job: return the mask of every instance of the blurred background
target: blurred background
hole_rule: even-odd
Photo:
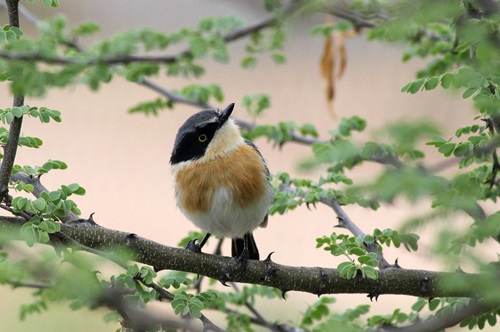
[[[85,217],[95,212],[94,219],[103,227],[134,233],[172,247],[191,230],[198,230],[180,213],[175,204],[169,159],[177,129],[197,108],[179,105],[172,111],[165,110],[157,117],[127,114],[127,108],[158,97],[153,91],[115,76],[111,82],[95,93],[82,85],[63,90],[51,90],[43,99],[26,99],[26,104],[47,107],[61,111],[63,122],[41,125],[38,120],[26,119],[23,125],[23,134],[41,138],[45,144],[38,150],[22,148],[18,151],[17,164],[41,165],[48,159],[64,160],[70,167],[64,171],[53,171],[41,178],[48,189],[75,182],[86,188],[87,195],[74,199]],[[338,83],[333,107],[337,117],[333,119],[329,113],[319,66],[323,43],[322,38],[309,36],[309,28],[324,21],[322,15],[303,17],[299,15],[289,20],[287,26],[288,38],[285,45],[286,65],[276,65],[265,55],[254,70],[243,70],[239,64],[244,52],[245,40],[232,43],[230,47],[231,59],[228,66],[205,60],[206,74],[198,80],[159,76],[152,79],[167,89],[177,89],[194,82],[220,84],[225,94],[224,102],[216,106],[223,107],[232,101],[236,103],[234,115],[243,120],[252,121],[241,105],[242,95],[264,93],[271,94],[271,107],[256,122],[273,124],[285,120],[314,124],[326,139],[328,130],[337,126],[339,118],[357,115],[368,120],[367,132],[358,135],[360,141],[368,139],[386,124],[401,119],[432,119],[442,125],[444,137],[449,137],[457,127],[468,124],[474,113],[468,101],[447,95],[439,89],[414,95],[401,93],[400,89],[415,77],[415,71],[423,66],[423,62],[413,61],[408,65],[401,62],[402,46],[367,42],[362,34],[346,41],[348,62],[344,76]],[[260,1],[227,0],[209,1],[167,1],[153,0],[129,1],[65,0],[55,10],[36,3],[26,3],[27,8],[42,19],[62,13],[67,16],[71,25],[93,20],[102,28],[97,37],[107,37],[128,29],[147,27],[168,33],[185,26],[194,28],[202,17],[234,15],[249,24],[269,15],[262,9]],[[263,257],[274,251],[273,260],[285,265],[336,267],[340,261],[324,251],[315,249],[316,238],[330,234],[337,222],[335,213],[326,207],[319,204],[313,212],[302,207],[283,216],[273,215],[267,228],[256,230],[255,237]],[[23,323],[18,320],[18,305],[29,302],[30,290],[13,291],[5,286],[0,288],[1,330],[37,331],[112,331],[118,326],[102,323],[103,310],[73,312],[61,305],[60,310],[28,317]],[[377,228],[395,227],[407,218],[430,207],[427,201],[416,207],[397,201],[395,206],[383,206],[378,212],[350,205],[344,209],[362,230],[368,233]],[[256,143],[267,161],[271,172],[284,171],[303,177],[317,178],[320,173],[304,173],[298,170],[297,163],[310,154],[310,148],[292,143],[277,149],[261,138]],[[291,291],[286,301],[257,303],[268,319],[298,323],[295,313],[318,299],[314,296]],[[382,296],[373,304],[363,295],[338,295],[334,310],[342,311],[357,304],[371,303],[371,313],[391,313],[394,307],[409,308],[416,299],[399,296]],[[391,262],[398,258],[403,268],[443,269],[441,262],[434,260],[424,244],[432,242],[432,233],[428,232],[429,239],[422,237],[421,252],[409,254],[404,248],[386,249],[385,257]],[[368,164],[351,175],[355,181],[367,181],[382,168],[377,164]],[[0,87],[0,108],[10,107],[13,101],[4,82]],[[35,33],[34,25],[21,17],[21,27],[29,36]],[[1,25],[8,23],[4,10],[0,12]],[[229,255],[229,241],[225,242],[223,253]],[[205,251],[212,251],[216,241],[212,240]],[[82,45],[92,45],[93,39],[82,40]],[[169,304],[160,310],[171,311]]]

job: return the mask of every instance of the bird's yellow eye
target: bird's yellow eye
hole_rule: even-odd
[[[207,140],[207,136],[205,134],[201,134],[200,136],[199,134],[198,140],[203,143],[204,142]]]

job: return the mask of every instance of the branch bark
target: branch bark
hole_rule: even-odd
[[[446,328],[452,327],[458,324],[465,319],[488,311],[492,309],[500,303],[497,302],[483,301],[475,302],[456,310],[452,313],[434,317],[421,321],[409,326],[400,328],[391,329],[391,331],[404,332],[436,331],[441,331]]]
[[[8,197],[8,185],[17,151],[18,144],[21,131],[23,116],[19,117],[14,117],[9,129],[8,139],[4,149],[4,155],[2,164],[0,168],[0,203],[3,199]],[[19,27],[19,17],[18,4],[19,0],[6,0],[10,26]],[[24,105],[24,96],[14,96],[13,103],[14,108]]]
[[[185,249],[166,246],[133,234],[108,229],[85,222],[61,224],[62,238],[69,238],[86,247],[105,252],[122,253],[134,261],[152,266],[156,270],[178,270],[207,276],[216,280],[263,285],[280,289],[284,293],[291,291],[297,291],[315,294],[365,293],[370,296],[393,294],[426,297],[475,297],[479,295],[476,286],[492,276],[488,274],[468,274],[457,272],[439,272],[390,268],[379,271],[378,280],[364,279],[358,276],[350,280],[340,278],[339,270],[326,267],[295,267],[282,265],[271,261],[270,257],[263,261],[250,260],[245,269],[235,258],[193,252]],[[14,239],[19,238],[18,228],[25,222],[22,218],[8,217],[0,217],[0,231],[11,232],[9,238]],[[60,245],[61,237],[59,236],[53,246]],[[453,279],[453,283],[447,282]]]

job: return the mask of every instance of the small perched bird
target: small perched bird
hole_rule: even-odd
[[[222,111],[213,109],[203,110],[189,117],[178,131],[170,161],[174,178],[177,203],[180,209],[187,218],[207,234],[199,244],[194,240],[189,243],[187,248],[199,252],[211,234],[232,238],[232,256],[243,260],[260,258],[252,233],[258,226],[266,228],[268,217],[268,210],[275,194],[269,180],[269,171],[261,154],[255,145],[242,137],[239,128],[230,117],[234,107],[233,102]]]

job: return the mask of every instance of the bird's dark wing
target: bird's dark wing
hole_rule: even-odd
[[[252,142],[246,139],[245,138],[245,143],[253,148],[259,155],[264,165],[266,174],[268,181],[270,178],[270,173],[266,163],[262,155],[255,144]]]
[[[252,147],[258,154],[260,157],[263,163],[265,169],[265,173],[268,181],[269,179],[270,181],[270,173],[266,163],[262,155],[255,144],[252,142],[246,139],[245,138],[245,143]],[[265,215],[264,219],[260,225],[260,227],[264,228],[267,226],[268,220],[268,214]]]

